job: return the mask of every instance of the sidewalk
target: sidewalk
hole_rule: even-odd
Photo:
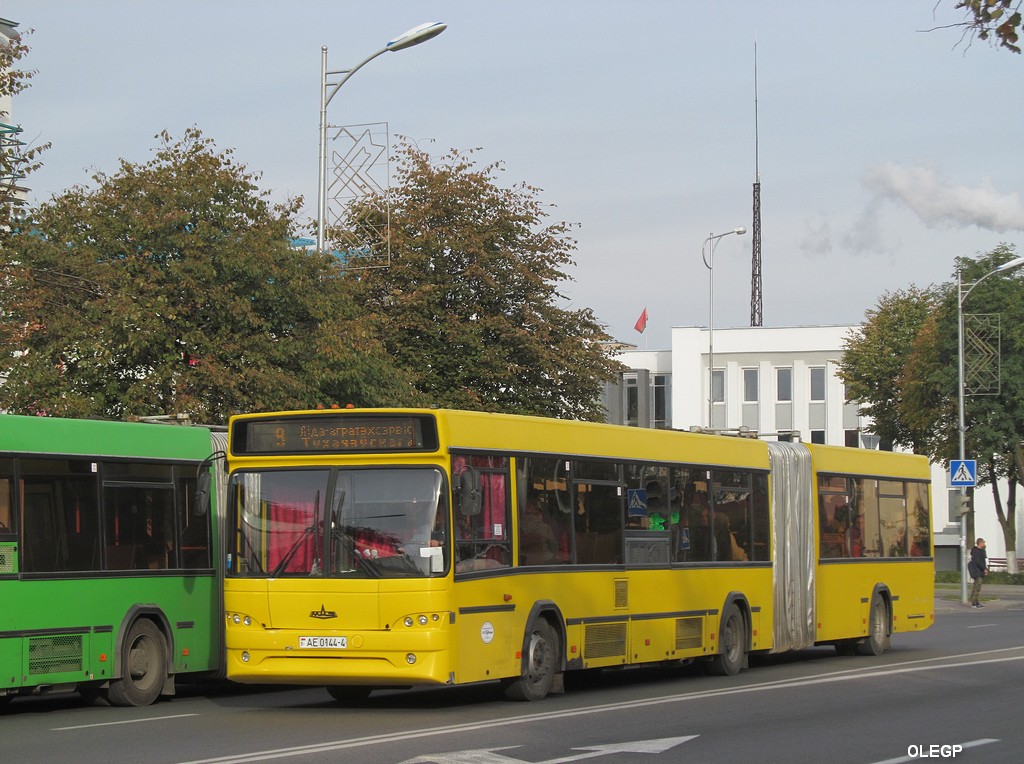
[[[1014,585],[984,585],[981,592],[981,602],[986,608],[1001,609],[1024,609],[1024,586]],[[957,584],[935,584],[935,612],[947,612],[970,609],[971,606],[961,603],[961,586]]]

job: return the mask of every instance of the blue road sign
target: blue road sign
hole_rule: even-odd
[[[628,516],[633,517],[646,517],[648,514],[647,491],[643,489],[627,489],[627,494]]]
[[[976,479],[977,471],[976,460],[951,460],[950,465],[950,485],[953,487],[972,487],[976,485]]]

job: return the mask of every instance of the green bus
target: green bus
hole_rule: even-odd
[[[223,666],[223,635],[218,522],[209,502],[197,498],[197,487],[220,479],[220,461],[210,457],[225,448],[225,434],[195,426],[2,415],[0,426],[0,703],[20,694],[76,690],[87,698],[106,697],[112,705],[143,706],[175,691],[175,679],[195,672],[220,673]]]

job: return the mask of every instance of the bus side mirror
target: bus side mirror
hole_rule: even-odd
[[[211,488],[213,477],[211,471],[218,459],[225,459],[225,451],[215,451],[197,466],[195,499],[196,503],[196,516],[206,516],[211,508]]]
[[[482,507],[482,501],[480,479],[480,475],[475,469],[466,469],[458,475],[459,508],[462,516],[475,516],[481,513]]]
[[[210,493],[212,477],[209,471],[199,473],[195,495],[196,516],[204,516],[209,512],[210,506]]]

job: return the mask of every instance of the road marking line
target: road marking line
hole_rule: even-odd
[[[133,719],[117,721],[53,728],[50,731],[64,731],[127,724],[162,721],[182,718],[199,716],[199,713],[189,713],[187,714],[181,714],[139,719]]]

